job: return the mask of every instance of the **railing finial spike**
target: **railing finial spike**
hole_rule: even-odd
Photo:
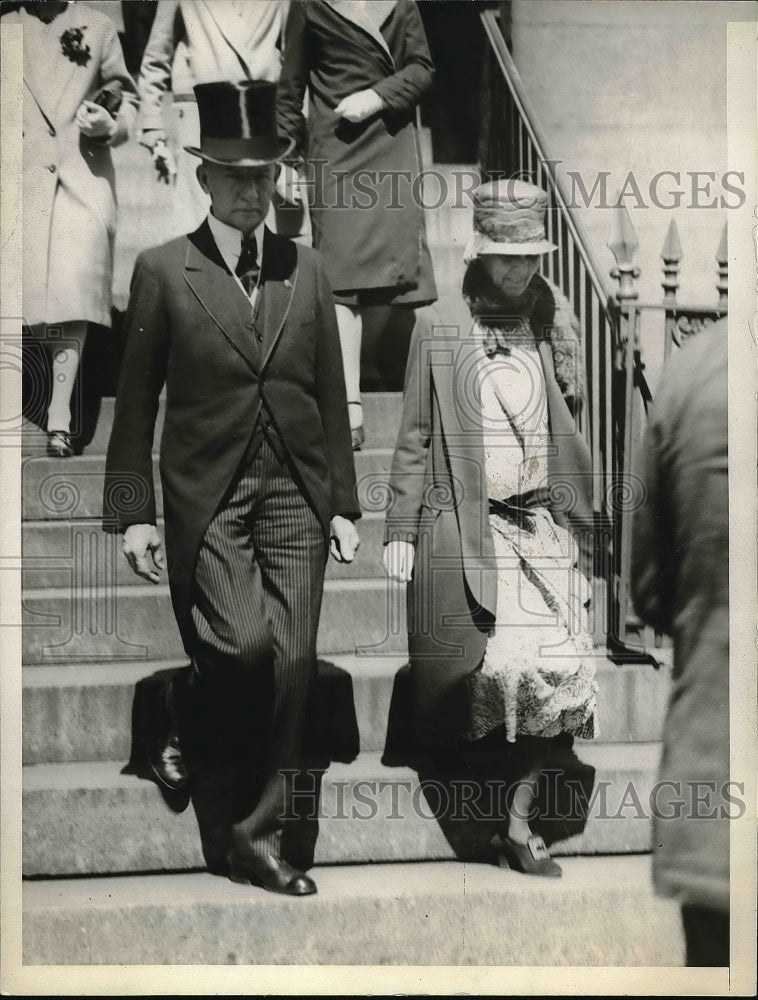
[[[616,294],[617,300],[638,298],[638,293],[634,286],[634,279],[638,278],[641,270],[633,264],[634,256],[639,246],[639,242],[626,206],[620,203],[620,194],[616,204],[617,208],[612,217],[611,232],[607,245],[613,254],[617,265],[610,271],[611,276],[619,281],[619,286]]]
[[[671,219],[661,253],[661,258],[663,262],[663,277],[662,286],[664,293],[664,304],[676,303],[676,296],[679,285],[679,265],[683,256],[681,244],[675,220]]]
[[[669,261],[679,263],[683,257],[683,253],[677,226],[675,219],[672,219],[669,225],[663,247],[661,251],[661,258],[665,261]]]

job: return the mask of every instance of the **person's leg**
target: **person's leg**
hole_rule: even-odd
[[[510,768],[511,772],[512,790],[508,803],[508,817],[507,834],[509,839],[518,844],[526,844],[532,833],[529,823],[533,817],[533,811],[537,795],[539,775],[539,743],[528,737],[520,737],[507,757],[512,762]]]
[[[195,566],[192,618],[196,634],[192,649],[193,666],[178,693],[180,746],[186,763],[192,797],[208,867],[215,872],[227,868],[232,824],[247,812],[242,804],[253,794],[251,774],[260,770],[261,747],[271,703],[272,635],[266,617],[261,576],[253,548],[250,525],[260,489],[261,459],[259,452],[246,466],[229,498],[211,520],[203,538]],[[257,767],[252,766],[257,748]]]
[[[372,318],[375,331],[373,339],[375,344],[372,356],[385,391],[403,391],[410,341],[416,318],[416,311],[412,306],[398,305],[370,307],[377,318]],[[364,318],[364,343],[369,322]]]
[[[52,355],[52,374],[51,397],[47,415],[47,430],[50,442],[55,445],[58,440],[61,444],[56,446],[56,453],[65,458],[72,453],[70,445],[71,397],[87,333],[87,321],[73,321],[62,324],[62,335],[60,344],[53,343],[49,345]]]
[[[506,757],[506,769],[512,790],[507,798],[507,830],[505,838],[501,840],[502,853],[500,862],[526,874],[557,876],[561,875],[561,868],[552,860],[541,836],[536,836],[529,825],[536,817],[534,811],[537,799],[540,771],[544,750],[544,741],[539,738],[520,736]]]
[[[363,429],[363,415],[360,392],[360,368],[362,333],[362,317],[358,307],[335,302],[335,307],[339,333],[345,380],[346,393],[354,450],[358,450],[365,439]]]
[[[730,942],[729,914],[706,907],[684,904],[681,909],[686,946],[686,966],[691,967],[728,967]]]
[[[72,391],[87,333],[87,321],[75,321],[62,324],[61,344],[51,344],[53,370],[52,375],[51,400],[48,409],[48,418],[47,423],[48,431],[56,430],[69,432],[71,416],[70,408]]]
[[[301,746],[307,700],[316,665],[316,642],[323,587],[326,553],[323,529],[318,518],[303,496],[287,465],[280,463],[268,445],[262,447],[261,493],[252,524],[252,541],[262,586],[263,614],[271,634],[273,659],[273,694],[267,754],[263,767],[263,787],[254,809],[233,826],[231,857],[244,873],[247,860],[282,855],[283,815],[293,815],[290,805],[293,773],[301,766]]]

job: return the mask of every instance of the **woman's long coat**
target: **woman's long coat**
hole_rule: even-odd
[[[422,202],[418,180],[421,170],[415,126],[416,106],[433,81],[433,66],[419,12],[410,0],[370,2],[364,19],[350,0],[297,0],[292,4],[285,32],[285,47],[280,81],[278,126],[281,136],[296,140],[296,153],[306,156],[314,245],[325,258],[330,283],[335,292],[392,287],[398,290],[396,301],[412,303],[434,302],[437,294],[426,240]],[[371,88],[386,102],[384,110],[360,123],[351,123],[334,115],[334,109],[344,97]],[[307,145],[304,140],[303,99],[307,88],[309,104]]]
[[[111,287],[117,211],[114,168],[109,147],[125,142],[136,115],[136,88],[125,66],[121,45],[111,19],[89,6],[73,3],[52,21],[47,38],[40,42],[36,31],[25,33],[24,56],[23,149],[23,306],[25,323],[31,324],[86,320],[110,327]],[[123,99],[115,135],[109,142],[82,136],[74,118],[83,99],[91,100],[102,85],[115,79],[123,85]],[[28,24],[36,19],[22,11],[4,16],[3,23]]]
[[[481,664],[497,604],[497,569],[489,519],[481,411],[475,390],[479,340],[470,333],[473,323],[462,301],[458,312],[450,305],[442,316],[433,307],[420,311],[411,341],[401,422],[390,477],[390,504],[386,521],[385,542],[404,539],[416,545],[414,575],[408,590],[409,642],[414,745],[430,748],[455,740],[468,721],[464,678]],[[570,528],[578,539],[586,572],[592,549],[591,462],[588,447],[578,431],[556,380],[550,344],[543,340],[539,346],[546,387],[552,448],[549,459],[550,508],[557,522]]]

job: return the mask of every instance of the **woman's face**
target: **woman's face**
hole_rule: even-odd
[[[533,276],[538,270],[540,259],[539,255],[508,255],[487,254],[480,256],[479,261],[493,283],[506,295],[512,297],[521,295],[526,289]]]

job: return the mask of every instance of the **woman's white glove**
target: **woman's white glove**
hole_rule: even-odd
[[[413,543],[402,541],[391,541],[385,547],[383,555],[383,562],[387,575],[392,579],[406,583],[411,581],[415,558],[415,547]]]
[[[290,205],[301,205],[303,200],[300,184],[300,179],[297,170],[293,167],[287,164],[282,164],[277,175],[275,185],[275,190],[283,202]]]
[[[367,89],[352,94],[342,99],[335,108],[335,115],[354,123],[360,122],[380,112],[384,106],[384,100],[372,89]]]
[[[76,113],[75,120],[82,134],[90,138],[110,138],[115,133],[117,126],[115,118],[103,107],[89,100],[83,100]]]

